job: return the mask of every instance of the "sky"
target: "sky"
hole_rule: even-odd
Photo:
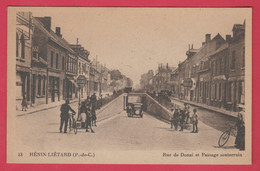
[[[205,41],[205,34],[210,33],[212,38],[219,32],[224,39],[227,33],[232,35],[232,28],[234,24],[243,24],[244,20],[250,21],[251,10],[247,8],[160,8],[130,8],[112,7],[108,8],[94,7],[34,7],[26,8],[18,7],[22,11],[31,11],[35,17],[52,16],[52,30],[55,31],[55,27],[61,27],[61,34],[70,44],[76,44],[77,37],[81,45],[90,52],[90,59],[96,58],[110,69],[119,69],[125,75],[131,78],[134,82],[134,84],[138,84],[140,79],[141,74],[145,73],[151,69],[155,70],[159,63],[167,63],[171,66],[177,67],[178,63],[186,59],[186,54],[189,44],[193,44],[193,48],[200,48],[203,41]]]

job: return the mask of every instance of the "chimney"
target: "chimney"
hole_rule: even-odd
[[[229,42],[230,42],[231,38],[231,35],[226,35],[226,41]]]
[[[36,19],[37,19],[43,24],[46,29],[46,30],[50,31],[51,29],[51,17],[36,17]]]
[[[190,43],[189,45],[189,51],[190,49]]]
[[[193,43],[191,46],[191,49],[193,49]]]
[[[61,33],[60,35],[61,32],[61,28],[60,27],[56,27],[56,35],[59,35],[57,36],[62,37]]]
[[[211,34],[206,34],[205,37],[205,43],[208,43],[211,39]]]

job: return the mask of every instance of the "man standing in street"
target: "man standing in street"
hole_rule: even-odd
[[[86,113],[86,118],[87,116],[86,121],[86,132],[90,132],[87,130],[90,129],[92,134],[93,132],[94,134],[94,132],[91,125],[92,119],[92,115],[90,110],[90,106],[87,106],[85,113]]]
[[[175,130],[177,131],[178,127],[179,117],[179,109],[178,108],[174,111],[173,118],[173,122]]]
[[[186,114],[185,113],[185,109],[181,110],[180,111],[180,123],[181,129],[178,131],[183,131],[184,126],[185,122]]]
[[[172,107],[171,112],[171,130],[173,128],[174,122],[174,113],[176,113],[172,111],[174,111]]]
[[[76,114],[76,112],[71,108],[69,104],[69,100],[67,98],[65,104],[62,104],[61,108],[60,109],[61,112],[60,117],[61,118],[60,123],[60,133],[62,133],[62,130],[64,122],[65,122],[64,131],[64,133],[67,133],[67,127],[69,116],[70,118],[69,111],[72,111],[73,114]]]

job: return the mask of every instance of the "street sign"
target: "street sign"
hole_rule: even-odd
[[[77,83],[80,87],[84,87],[82,86],[86,85],[86,77],[83,75],[79,75],[77,79]]]

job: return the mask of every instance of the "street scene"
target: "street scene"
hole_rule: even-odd
[[[8,114],[11,119],[9,126],[13,126],[10,132],[10,149],[21,149],[28,152],[62,151],[66,150],[79,151],[154,151],[173,150],[194,151],[198,150],[237,153],[248,151],[249,140],[245,138],[249,136],[251,114],[247,109],[246,105],[250,105],[246,98],[246,85],[252,85],[246,81],[246,68],[249,64],[246,59],[251,58],[247,50],[246,41],[247,25],[251,23],[246,10],[235,15],[227,9],[203,9],[197,10],[193,9],[185,10],[167,8],[163,9],[113,8],[81,8],[69,11],[64,8],[51,9],[35,8],[15,10],[15,39],[13,57],[9,58],[15,70],[10,88],[15,89],[15,96]]]

